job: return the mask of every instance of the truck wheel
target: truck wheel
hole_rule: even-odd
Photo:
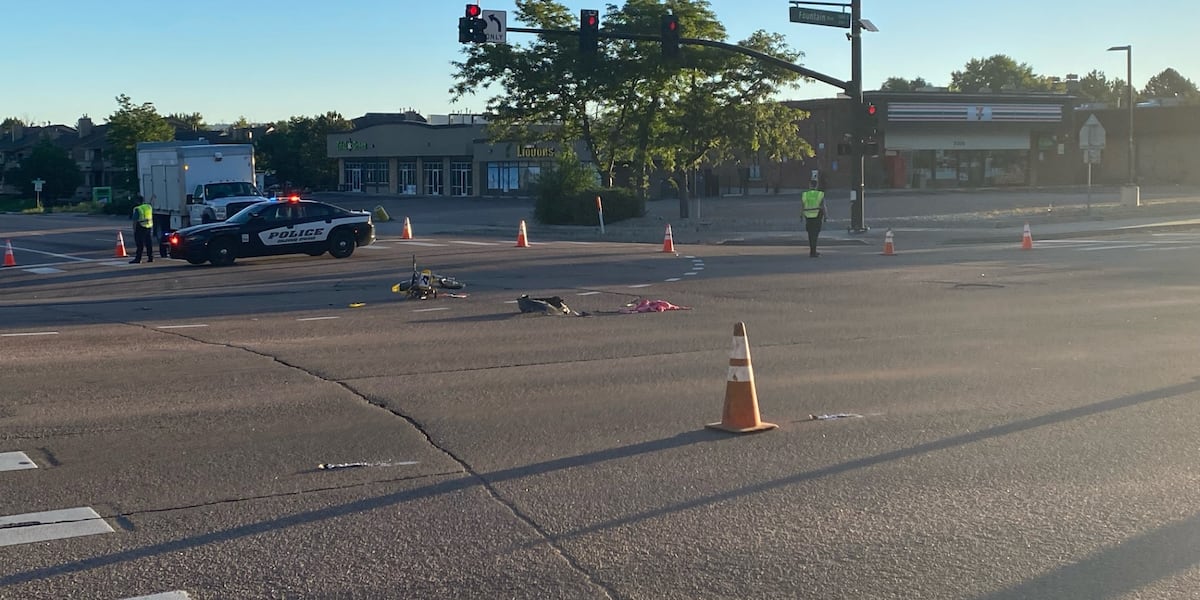
[[[236,257],[233,241],[227,238],[219,238],[209,243],[209,261],[216,266],[222,266],[234,264]]]
[[[353,254],[355,247],[355,241],[353,236],[349,231],[335,231],[329,238],[329,254],[335,258],[347,258]]]

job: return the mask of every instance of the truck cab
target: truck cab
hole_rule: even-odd
[[[197,185],[194,190],[187,198],[189,218],[191,223],[209,223],[223,221],[244,208],[266,199],[252,183],[243,181],[224,181],[222,182],[211,182]]]

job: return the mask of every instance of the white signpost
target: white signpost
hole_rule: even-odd
[[[1085,122],[1080,131],[1079,138],[1080,147],[1083,152],[1083,158],[1088,167],[1087,184],[1087,208],[1090,213],[1092,177],[1093,165],[1101,162],[1102,151],[1105,147],[1106,141],[1106,132],[1103,126],[1093,113]]]
[[[35,196],[35,200],[37,209],[41,209],[42,205],[40,199],[40,195],[42,191],[45,181],[39,178],[32,181],[34,186]]]
[[[507,27],[506,22],[506,11],[494,10],[482,10],[479,17],[488,25],[484,31],[487,38],[487,42],[498,43],[507,43],[506,40]]]

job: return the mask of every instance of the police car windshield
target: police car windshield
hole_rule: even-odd
[[[226,222],[242,225],[248,223],[252,215],[261,211],[263,207],[272,205],[272,202],[259,202],[251,205],[243,209],[227,219]]]

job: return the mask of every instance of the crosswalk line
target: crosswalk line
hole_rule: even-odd
[[[0,453],[0,471],[35,469],[38,467],[24,452],[16,451],[14,452],[8,452]]]
[[[166,592],[149,595],[127,598],[124,600],[190,600],[190,596],[184,591],[178,590],[176,591]]]
[[[63,270],[51,267],[37,267],[33,268],[22,269],[26,272],[45,275],[46,274],[60,273],[64,272]]]
[[[0,547],[106,533],[115,531],[90,507],[75,508],[7,516],[0,516]]]

